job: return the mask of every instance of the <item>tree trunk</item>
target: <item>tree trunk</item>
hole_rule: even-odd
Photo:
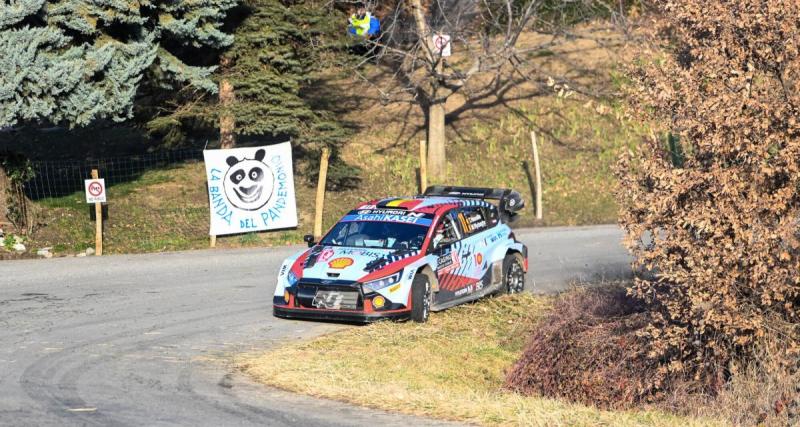
[[[220,82],[219,89],[219,101],[221,109],[220,121],[219,125],[220,129],[220,140],[221,148],[225,149],[235,147],[236,143],[235,136],[235,118],[229,109],[235,100],[234,88],[228,79],[223,78]]]
[[[4,229],[7,234],[13,231],[23,234],[30,234],[34,223],[32,206],[24,192],[24,185],[20,182],[15,182],[10,179],[4,167],[0,165],[0,229]],[[7,228],[10,224],[11,229]]]
[[[446,177],[445,126],[445,103],[436,103],[429,106],[428,115],[428,144],[427,163],[431,184],[445,184]]]
[[[11,184],[2,165],[0,165],[0,229],[5,228],[2,226],[11,224],[8,220],[7,216],[8,210],[8,200],[11,194]],[[6,232],[10,233],[11,229],[5,229]]]
[[[437,80],[443,69],[443,63],[442,58],[434,53],[435,49],[432,45],[431,32],[425,18],[425,8],[421,0],[409,0],[417,28],[417,35],[424,47],[425,55],[432,68],[428,77],[431,86],[428,99],[433,100],[428,108],[428,143],[427,164],[430,177],[429,181],[433,184],[445,184],[446,177],[445,130],[445,102],[437,100],[438,84]]]

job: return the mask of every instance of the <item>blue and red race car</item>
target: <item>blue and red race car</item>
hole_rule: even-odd
[[[518,192],[503,189],[432,186],[423,195],[412,198],[391,198],[363,203],[347,214],[318,242],[306,236],[310,248],[285,260],[279,272],[273,303],[274,315],[280,317],[365,322],[389,318],[426,322],[431,311],[441,310],[497,292],[517,293],[523,291],[528,267],[527,247],[516,239],[508,224],[524,204]]]

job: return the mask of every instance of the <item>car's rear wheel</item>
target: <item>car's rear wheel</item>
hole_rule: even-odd
[[[522,262],[519,256],[510,254],[505,257],[503,265],[503,274],[504,282],[503,291],[510,294],[520,293],[524,291],[525,281],[525,273],[522,266]]]
[[[411,320],[422,323],[427,321],[430,313],[431,291],[431,287],[429,279],[425,274],[417,274],[414,278],[412,285],[412,301]]]

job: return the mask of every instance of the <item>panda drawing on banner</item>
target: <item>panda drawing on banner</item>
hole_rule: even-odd
[[[227,200],[234,206],[240,209],[250,211],[256,211],[265,205],[272,195],[274,180],[274,175],[271,168],[263,162],[265,155],[264,149],[257,150],[253,159],[239,159],[234,156],[227,157],[226,163],[230,166],[223,179],[223,186]]]
[[[219,235],[297,227],[297,218],[290,142],[267,146],[203,151],[207,173],[210,207],[210,235]]]

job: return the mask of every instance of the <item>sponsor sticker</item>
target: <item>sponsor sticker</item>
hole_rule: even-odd
[[[322,262],[326,262],[330,259],[331,259],[334,254],[333,250],[329,248],[325,248],[319,255],[318,260]]]
[[[330,292],[317,292],[312,302],[312,305],[317,308],[326,309],[340,309],[345,295],[339,292],[332,291]]]
[[[340,221],[343,222],[372,221],[377,222],[389,222],[404,223],[428,226],[432,223],[432,220],[424,217],[424,214],[413,214],[409,215],[391,214],[382,214],[368,213],[363,214],[360,213],[347,215]]]
[[[454,252],[449,252],[440,256],[437,261],[437,272],[446,273],[455,269],[461,266],[458,255]]]
[[[330,268],[335,269],[342,269],[351,266],[354,262],[352,258],[346,257],[341,257],[332,260],[328,264]]]
[[[475,287],[471,284],[457,291],[453,294],[457,297],[465,295],[473,292]]]
[[[359,249],[339,249],[338,253],[342,255],[346,255],[358,257],[375,258],[383,257],[385,253],[375,251]]]
[[[407,223],[428,226],[432,223],[433,215],[419,212],[414,212],[401,209],[378,209],[380,208],[370,209],[363,208],[349,212],[349,214],[342,218],[341,222],[370,221]]]

